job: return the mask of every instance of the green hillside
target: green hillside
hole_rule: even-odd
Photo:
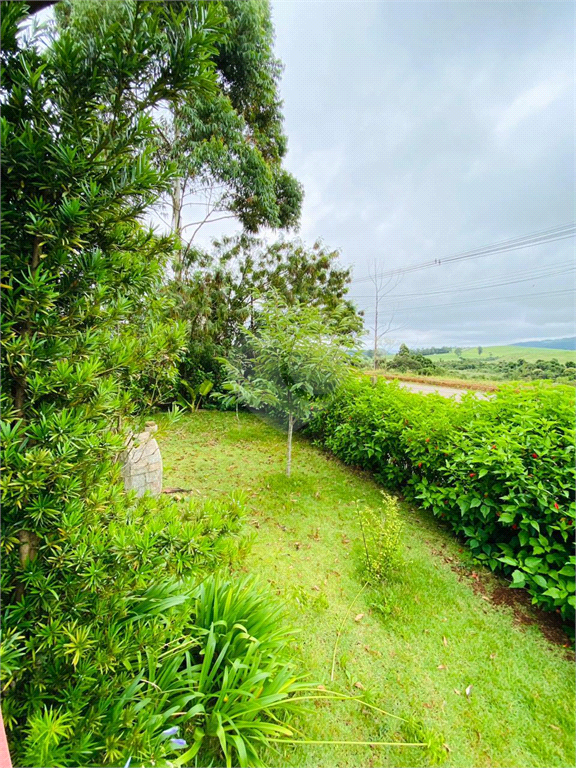
[[[555,358],[562,363],[566,363],[570,361],[576,361],[576,350],[567,350],[540,348],[521,347],[509,345],[510,346],[499,346],[483,347],[482,355],[478,355],[478,347],[473,347],[463,350],[462,357],[468,359],[481,360],[485,361],[490,359],[509,360],[525,359],[528,362],[534,362],[537,360],[550,360]],[[450,353],[431,355],[427,357],[432,360],[439,362],[453,360],[457,360],[457,355],[453,352]]]

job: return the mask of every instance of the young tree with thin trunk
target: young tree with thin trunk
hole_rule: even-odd
[[[357,347],[357,331],[341,306],[328,316],[316,307],[304,304],[288,304],[275,293],[267,297],[259,313],[256,331],[246,330],[253,356],[240,367],[228,361],[229,380],[226,387],[232,394],[226,399],[257,409],[267,407],[284,415],[287,421],[287,452],[286,475],[291,476],[292,441],[295,424],[304,422],[310,418],[317,400],[333,391],[349,375],[352,351]]]
[[[394,320],[394,310],[387,309],[387,322],[383,321],[384,307],[384,300],[398,285],[401,278],[400,274],[391,275],[386,280],[384,275],[380,274],[380,267],[375,260],[373,270],[369,271],[369,278],[374,290],[374,304],[373,323],[372,327],[368,326],[367,329],[373,337],[373,354],[374,370],[376,371],[379,366],[380,356],[380,345],[384,337],[390,333],[399,330],[406,326],[399,326],[392,328]]]

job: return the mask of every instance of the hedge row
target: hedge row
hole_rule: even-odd
[[[404,391],[396,382],[379,381],[375,386],[366,379],[351,382],[318,408],[309,428],[322,444],[345,462],[371,471],[388,489],[397,490],[443,519],[467,544],[476,558],[511,579],[511,586],[527,588],[535,604],[547,610],[557,610],[566,621],[573,621],[575,604],[574,527],[575,516],[574,391],[571,387],[541,383],[527,387],[506,386],[486,401],[467,393],[460,403],[435,395],[425,396]]]

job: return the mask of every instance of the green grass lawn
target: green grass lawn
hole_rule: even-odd
[[[318,766],[424,766],[440,756],[442,763],[456,768],[574,766],[574,668],[564,648],[549,644],[537,626],[518,626],[509,607],[495,607],[485,595],[475,593],[469,564],[455,539],[423,512],[403,506],[403,561],[392,579],[378,590],[363,590],[361,537],[356,501],[377,507],[381,504],[381,491],[369,477],[345,467],[303,439],[296,436],[291,479],[284,476],[285,435],[254,415],[202,412],[190,415],[159,437],[165,466],[165,486],[188,488],[201,497],[244,491],[249,509],[247,525],[255,534],[251,552],[239,567],[266,580],[285,601],[291,620],[301,629],[293,650],[300,666],[316,683],[352,694],[363,694],[387,711],[414,721],[408,724],[378,715],[352,702],[316,703],[298,724],[311,740],[384,741],[430,741],[437,746],[426,750],[411,747],[313,746],[284,747],[280,755],[267,755],[269,765]],[[333,684],[330,680],[332,656],[338,630],[344,620]],[[483,574],[487,591],[498,582]]]
[[[482,355],[478,355],[478,348],[474,347],[463,349],[462,358],[486,361],[491,356],[503,360],[509,361],[523,359],[529,362],[534,362],[537,360],[550,360],[555,358],[561,363],[565,363],[571,361],[576,361],[576,351],[556,349],[511,346],[503,346],[483,347],[483,351]],[[434,361],[440,363],[444,361],[456,360],[458,356],[453,352],[442,354],[430,355],[429,358]]]

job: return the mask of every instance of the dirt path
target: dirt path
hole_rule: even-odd
[[[460,400],[464,394],[472,390],[469,390],[456,388],[440,385],[426,384],[417,382],[412,382],[399,380],[400,386],[413,392],[416,392],[424,394],[437,393],[447,398],[454,397],[458,400]],[[475,391],[476,396],[483,399],[487,399],[488,393],[477,391]]]

